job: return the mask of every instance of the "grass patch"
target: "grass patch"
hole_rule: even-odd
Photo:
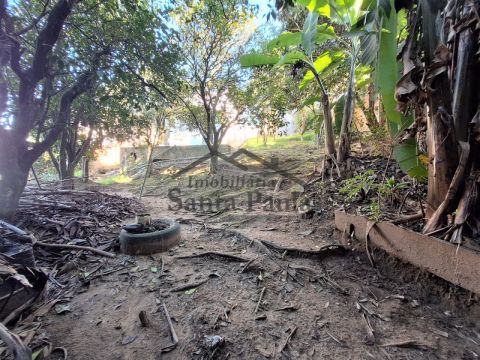
[[[268,149],[294,147],[299,144],[306,143],[313,143],[315,139],[315,135],[313,131],[310,131],[305,133],[302,141],[302,136],[298,134],[295,134],[287,136],[269,136],[266,145],[263,144],[263,139],[260,137],[255,137],[247,140],[243,147],[249,149],[263,149],[270,148]]]
[[[96,182],[102,185],[106,185],[121,184],[131,183],[133,179],[130,177],[124,174],[118,174],[116,175],[108,176],[98,180]]]

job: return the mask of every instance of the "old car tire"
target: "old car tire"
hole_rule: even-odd
[[[130,233],[123,229],[121,231],[119,236],[120,248],[123,253],[133,255],[146,255],[166,251],[178,244],[180,240],[180,225],[172,219],[159,219],[159,221],[166,223],[168,227],[162,230],[146,233]]]

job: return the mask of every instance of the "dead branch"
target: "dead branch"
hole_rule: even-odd
[[[261,291],[259,299],[255,308],[254,313],[257,313],[263,299],[265,291],[266,291],[266,287],[263,287]]]
[[[399,341],[395,341],[378,345],[378,346],[383,347],[399,347],[408,348],[408,347],[424,349],[432,349],[434,348],[432,344],[423,341],[417,340],[403,340]]]
[[[170,290],[170,292],[179,292],[188,290],[194,288],[198,287],[206,283],[209,279],[208,278],[203,280],[193,283],[176,287]]]
[[[37,240],[33,235],[26,232],[11,224],[6,222],[7,221],[0,220],[0,226],[1,226],[15,233],[20,236],[30,239],[32,242],[32,244],[34,244],[38,241]]]
[[[177,259],[186,259],[203,257],[208,256],[215,256],[220,257],[231,260],[232,261],[249,263],[249,262],[253,260],[230,254],[219,252],[215,252],[211,251],[213,252],[208,252],[197,254],[187,255],[174,257]]]
[[[241,273],[245,272],[245,271],[254,261],[258,259],[258,255],[257,257],[252,259],[244,266],[240,272]]]
[[[169,329],[173,343],[170,345],[161,349],[161,352],[164,353],[169,352],[173,350],[177,347],[179,340],[175,331],[173,325],[171,318],[169,314],[166,306],[165,303],[162,303],[162,307],[166,317],[169,328]]]
[[[74,250],[86,251],[94,253],[98,255],[107,257],[111,258],[115,258],[115,254],[101,250],[90,247],[84,246],[65,244],[51,244],[38,241],[34,244],[42,247],[51,248],[61,249]]]
[[[31,350],[22,342],[19,336],[11,332],[0,322],[0,337],[14,356],[15,360],[31,360],[32,358]]]
[[[400,224],[412,221],[419,220],[423,218],[423,214],[421,213],[416,213],[418,214],[409,215],[392,221],[392,224]]]
[[[296,327],[294,328],[293,328],[287,337],[285,341],[281,347],[280,348],[279,353],[281,354],[289,344],[292,338],[296,332],[297,331],[297,327]]]

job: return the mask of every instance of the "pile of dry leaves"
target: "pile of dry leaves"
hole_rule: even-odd
[[[66,357],[66,349],[53,349],[48,340],[41,330],[41,323],[36,319],[54,306],[61,308],[60,297],[71,296],[78,284],[58,281],[58,276],[71,270],[84,268],[90,263],[98,261],[98,256],[109,257],[116,256],[110,251],[116,246],[122,222],[136,213],[143,210],[141,205],[135,200],[93,191],[84,191],[49,189],[26,189],[20,201],[19,209],[13,225],[0,220],[0,336],[6,346],[0,346],[0,359],[14,352],[16,359],[42,358],[55,351],[59,351]]]

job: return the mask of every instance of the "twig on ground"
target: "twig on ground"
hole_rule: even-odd
[[[245,271],[254,261],[258,259],[258,255],[257,257],[252,259],[244,266],[240,272],[241,273],[245,272]]]
[[[285,340],[285,341],[281,347],[279,351],[280,355],[282,353],[289,344],[292,338],[296,332],[297,331],[297,327],[293,328]]]
[[[257,313],[263,299],[264,294],[266,289],[266,287],[263,287],[261,291],[259,299],[255,308],[254,313]]]
[[[424,349],[434,349],[434,346],[430,343],[418,340],[402,340],[400,341],[395,341],[378,345],[378,346],[383,347],[402,347],[406,348],[410,347]]]
[[[171,318],[169,314],[166,306],[165,303],[162,303],[162,307],[169,327],[169,329],[173,343],[170,345],[161,349],[161,352],[164,353],[169,352],[173,350],[177,347],[179,340],[175,331],[173,325]]]
[[[333,335],[327,330],[326,332],[329,337],[331,338],[340,345],[344,346],[342,345],[345,345],[337,338]]]
[[[195,288],[202,285],[206,283],[209,279],[208,278],[198,282],[184,285],[176,287],[170,290],[170,292],[178,292],[185,291],[190,289]]]
[[[374,330],[370,323],[370,322],[365,312],[362,313],[362,318],[364,319],[366,326],[366,328],[368,335],[367,335],[369,340],[373,343],[375,342],[375,339]]]
[[[247,263],[251,261],[251,259],[244,258],[236,255],[218,252],[215,252],[211,251],[213,252],[208,252],[197,254],[187,255],[174,257],[177,259],[186,259],[203,257],[210,256],[214,256],[221,257],[227,259],[238,262],[243,262]]]
[[[126,268],[122,266],[122,267],[114,269],[108,270],[105,271],[97,274],[93,276],[88,275],[88,280],[90,280],[90,281],[97,278],[111,274],[125,269]]]
[[[79,250],[88,251],[96,254],[99,255],[111,258],[115,258],[115,254],[101,250],[90,247],[84,246],[75,245],[67,244],[51,244],[38,241],[34,244],[42,247],[53,248],[71,250]]]
[[[289,305],[287,306],[273,310],[277,312],[284,311],[291,312],[296,311],[299,309],[294,305]]]
[[[1,226],[15,233],[20,236],[27,238],[31,240],[32,244],[35,244],[37,241],[36,237],[32,234],[28,233],[21,229],[5,221],[1,220],[0,221],[0,226]]]
[[[336,282],[332,279],[326,274],[323,274],[318,277],[321,279],[328,285],[329,285],[338,291],[343,295],[350,295],[350,293],[346,289],[342,287]]]

